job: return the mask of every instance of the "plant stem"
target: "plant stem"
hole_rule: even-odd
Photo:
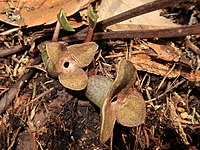
[[[61,25],[60,25],[59,21],[57,21],[55,30],[54,31],[53,37],[52,38],[52,42],[57,42],[58,40],[59,35],[60,31],[60,29]]]
[[[91,42],[94,34],[94,29],[89,26],[88,29],[87,35],[85,36],[84,43],[87,42]]]

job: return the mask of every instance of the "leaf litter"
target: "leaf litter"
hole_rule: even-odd
[[[122,58],[129,59],[137,70],[137,76],[134,85],[144,98],[146,105],[146,118],[144,124],[136,127],[126,127],[116,123],[114,127],[113,136],[113,149],[199,149],[199,134],[200,130],[199,126],[200,122],[199,115],[200,111],[199,104],[199,87],[200,83],[199,74],[199,67],[198,42],[199,36],[188,36],[187,39],[183,38],[167,39],[140,39],[120,40],[98,41],[99,48],[91,64],[83,70],[88,74],[86,75],[101,75],[109,77],[112,82],[116,77],[116,67]],[[16,88],[16,92],[15,99],[2,116],[0,120],[0,149],[26,149],[30,148],[39,149],[110,149],[108,140],[105,146],[99,142],[100,124],[100,111],[94,104],[82,103],[89,100],[84,96],[84,91],[79,92],[70,90],[64,87],[55,79],[47,76],[45,72],[37,71],[36,75],[27,83],[24,89]],[[23,72],[26,72],[34,58],[34,51],[26,54],[19,52],[10,56],[0,57],[0,94],[1,98],[5,95],[6,91],[17,81]],[[1,51],[12,46],[26,42],[25,34],[21,36],[17,31],[10,34],[0,37]],[[198,7],[195,2],[188,3],[186,2],[183,8],[177,9],[192,9],[196,11]],[[170,16],[175,10],[169,8],[167,15]],[[26,33],[26,37],[33,34],[30,28],[30,33]],[[41,33],[41,41],[45,41]],[[0,23],[6,28],[6,24]],[[193,5],[197,7],[190,8]]]

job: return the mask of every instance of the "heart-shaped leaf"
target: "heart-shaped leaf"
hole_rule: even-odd
[[[125,60],[121,60],[118,67],[117,68],[117,75],[113,85],[112,89],[110,93],[110,96],[111,98],[121,91],[121,90],[127,86],[129,86],[126,88],[128,88],[132,87],[136,79],[136,70],[135,68],[130,61]]]
[[[120,124],[131,127],[139,125],[144,122],[146,114],[145,103],[143,98],[137,90],[133,86],[136,79],[136,70],[132,64],[127,60],[121,60],[117,68],[117,76],[113,83],[100,83],[108,81],[103,77],[95,76],[88,80],[88,85],[87,89],[86,94],[91,101],[99,106],[101,110],[101,119],[100,140],[103,144],[109,139],[112,134],[114,127],[116,119]],[[111,100],[116,99],[116,102]]]
[[[127,91],[124,90],[118,94],[117,99],[117,101],[113,102],[112,103],[112,107],[114,107],[113,109],[117,110],[116,112],[116,116],[117,122],[121,124],[122,125],[130,127],[135,126],[137,126],[143,123],[146,115],[145,107],[145,103],[142,96],[141,95],[135,88],[131,88],[129,89],[130,90],[126,89]]]

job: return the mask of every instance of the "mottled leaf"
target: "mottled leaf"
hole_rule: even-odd
[[[146,115],[146,111],[145,102],[143,98],[139,92],[135,88],[131,88],[128,90],[126,89],[118,94],[117,99],[118,100],[112,103],[112,108],[113,106],[116,111],[117,109],[116,114],[117,122],[121,124],[122,125],[130,127],[137,126],[143,123]]]
[[[103,76],[97,75],[95,76],[93,76],[89,78],[87,87],[86,92],[87,93],[85,93],[89,100],[93,102],[95,104],[100,108],[101,108],[103,104],[101,104],[105,101],[103,101],[106,97],[109,91],[113,85],[113,81],[112,81],[109,79]]]
[[[65,71],[65,73],[61,72],[58,76],[60,83],[64,86],[70,89],[75,90],[81,90],[85,88],[86,87],[88,78],[86,74],[83,70],[84,69],[78,68],[73,69],[73,70],[72,72],[70,68],[69,67],[69,72]]]
[[[136,79],[136,70],[132,64],[127,60],[121,60],[117,68],[117,76],[113,83],[99,83],[102,82],[106,82],[107,80],[103,77],[96,76],[92,78],[89,82],[87,89],[86,94],[90,100],[99,106],[101,110],[101,119],[100,140],[103,144],[110,138],[113,132],[115,121],[117,120],[120,124],[131,127],[139,125],[144,122],[145,117],[146,113],[145,103],[143,98],[140,94],[133,86]]]

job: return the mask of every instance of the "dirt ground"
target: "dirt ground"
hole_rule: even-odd
[[[90,102],[85,95],[85,90],[76,92],[63,87],[58,80],[50,77],[40,68],[44,64],[40,62],[40,65],[34,66],[35,73],[27,83],[21,88],[15,89],[18,90],[12,103],[0,117],[0,149],[6,150],[7,149],[25,150],[32,149],[69,149],[73,150],[82,149],[95,150],[110,149],[110,140],[103,144],[99,143],[100,121],[100,112],[99,108]],[[138,76],[135,85],[145,99],[147,115],[144,124],[136,127],[129,128],[116,123],[113,133],[113,144],[112,148],[117,150],[148,149],[156,149],[196,150],[200,149],[200,83],[187,78],[182,74],[171,78],[167,78],[160,74],[156,74],[143,70],[138,70]],[[200,61],[200,53],[196,53],[191,47],[188,47],[186,37],[180,38],[152,39],[134,39],[108,40],[96,41],[99,47],[94,59],[90,65],[84,69],[88,75],[100,74],[114,79],[116,75],[115,71],[115,67],[119,60],[140,50],[151,49],[143,43],[150,42],[160,45],[173,43],[176,48],[181,51],[181,57],[186,58],[176,62],[153,58],[152,60],[163,65],[170,64],[170,68],[174,65],[175,69],[186,73],[194,71],[199,71]],[[35,35],[46,32],[46,35],[36,39],[34,48],[30,48],[4,57],[0,57],[0,97],[2,98],[11,87],[16,84],[20,76],[30,68],[30,64],[36,58],[39,53],[37,47],[40,43],[51,39],[55,25],[35,27],[24,29],[20,32],[14,32],[10,35],[0,36],[0,48],[2,52],[8,45],[16,45],[25,41]],[[196,21],[195,25],[200,23],[200,3],[197,1],[193,3],[187,3],[178,7],[165,9],[162,15],[183,25],[189,24],[194,11],[196,12],[193,17]],[[200,45],[200,35],[190,36],[190,42],[199,49]],[[12,29],[10,25],[0,22],[1,29]],[[16,64],[21,61],[17,69],[17,74],[14,75]],[[61,36],[67,35],[65,31],[62,31]]]

